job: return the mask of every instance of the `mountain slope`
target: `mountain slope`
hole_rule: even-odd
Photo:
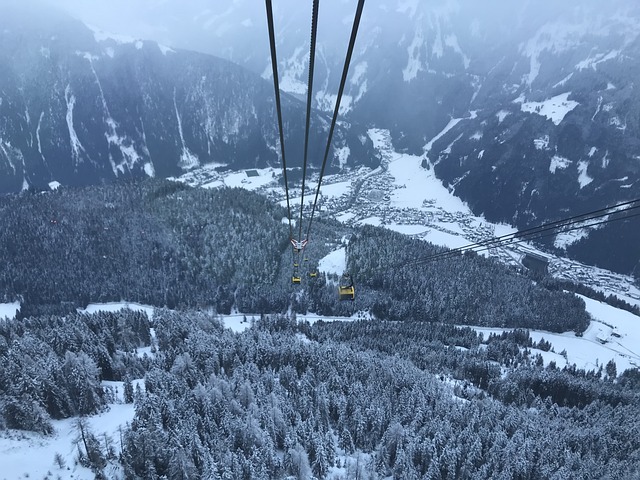
[[[352,121],[389,129],[396,149],[423,156],[423,166],[435,169],[436,175],[478,215],[524,228],[640,197],[640,125],[637,114],[640,102],[635,86],[640,69],[640,7],[625,0],[610,1],[604,10],[600,2],[492,2],[480,5],[469,0],[428,2],[390,0],[366,5],[352,64],[344,114]],[[582,260],[625,273],[640,272],[640,229],[632,222],[611,224],[598,231],[584,230],[570,238],[552,238],[547,247],[576,256]],[[338,77],[354,7],[344,1],[320,10],[319,45],[316,103],[319,109],[332,107],[329,99]],[[296,93],[305,75],[308,9],[297,7],[286,10],[297,22],[279,12],[277,22],[282,74],[290,91]],[[222,15],[198,15],[203,34],[231,40],[241,33],[245,37],[252,33],[257,42],[263,33],[258,11],[247,19],[246,2],[236,2]],[[268,76],[264,58],[246,54],[241,43],[227,55],[243,60],[245,65]],[[603,245],[615,240],[617,255],[603,254]]]
[[[173,50],[155,43],[107,35],[90,29],[65,15],[47,10],[29,16],[20,8],[5,7],[0,18],[0,113],[3,119],[0,125],[0,191],[16,191],[30,186],[43,187],[52,180],[67,184],[88,184],[124,176],[171,176],[205,163],[216,162],[235,169],[280,164],[272,85],[249,71],[227,61],[192,52]],[[303,108],[297,100],[285,95],[283,105],[290,156],[302,150]],[[336,136],[336,145],[362,157],[367,148],[357,136],[340,128]],[[327,119],[315,114],[312,126],[312,141],[318,144],[326,138]],[[297,157],[292,158],[292,167],[302,164]],[[319,153],[309,159],[319,164]]]

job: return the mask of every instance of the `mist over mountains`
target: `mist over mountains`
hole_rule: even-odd
[[[0,19],[0,62],[3,74],[0,80],[0,172],[0,191],[13,192],[31,188],[45,188],[51,181],[68,185],[91,184],[120,177],[165,176],[176,175],[205,163],[217,163],[229,168],[246,168],[280,164],[272,84],[249,71],[226,60],[199,53],[175,49],[149,41],[93,30],[63,13],[47,7],[33,11],[21,5],[4,5]],[[295,132],[287,148],[300,151],[304,117],[303,103],[286,95],[282,104],[286,117],[286,137]],[[339,128],[336,143],[355,152],[367,150],[361,135]],[[329,121],[316,115],[311,136],[313,142],[325,141]],[[317,153],[310,156],[311,163],[318,164],[321,156]],[[301,160],[293,157],[292,166],[301,166]]]
[[[367,2],[340,114],[345,122],[334,143],[333,171],[363,163],[375,166],[365,132],[370,127],[389,129],[395,149],[423,156],[423,166],[430,169],[477,214],[523,228],[638,197],[640,177],[638,98],[635,87],[639,66],[640,10],[634,2],[618,0],[608,3],[606,12],[598,2],[482,2],[443,0],[438,2],[402,1]],[[64,29],[67,39],[75,35],[64,55],[44,62],[42,53],[57,47],[31,44],[29,52],[1,56],[16,74],[5,78],[4,96],[19,99],[0,106],[6,120],[0,138],[5,139],[0,159],[11,158],[0,186],[5,192],[57,179],[63,183],[92,182],[125,174],[169,176],[206,162],[219,162],[236,169],[279,164],[264,5],[246,0],[220,3],[156,1],[92,3],[65,0],[59,4],[86,22],[105,29],[135,35],[127,41],[108,39],[79,25]],[[310,6],[302,2],[274,1],[281,87],[288,94],[285,103],[290,159],[299,163],[303,126],[302,99],[306,92]],[[322,3],[320,8],[314,101],[317,115],[312,122],[311,160],[317,164],[327,117],[333,106],[355,7],[350,1]],[[584,231],[570,240],[551,238],[548,247],[627,274],[638,270],[638,230],[631,222],[621,222],[593,232]],[[620,256],[602,252],[610,238],[616,239]],[[231,63],[178,49],[184,47],[226,58]],[[171,50],[135,38],[152,38],[172,46]],[[17,173],[24,162],[31,176]],[[42,157],[62,163],[51,168]],[[49,110],[57,115],[56,121],[47,119]],[[207,74],[213,63],[218,74]]]

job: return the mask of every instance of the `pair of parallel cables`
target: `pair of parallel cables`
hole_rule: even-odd
[[[298,231],[298,240],[294,240],[285,149],[277,57],[272,4],[271,0],[265,0],[267,16],[275,96],[285,189],[290,240],[294,247],[294,252],[299,253],[306,247],[315,213],[337,119],[364,5],[364,0],[359,0],[357,6],[337,97],[309,221],[304,240],[302,234],[302,226],[308,151],[308,145],[311,111],[319,0],[313,0],[309,68],[304,145],[302,185]],[[580,229],[594,227],[621,220],[626,220],[640,215],[640,199],[636,199],[586,213],[565,218],[497,237],[493,237],[457,248],[415,259],[393,266],[397,268],[442,260],[458,256],[466,252],[478,253],[491,249],[513,245]],[[624,213],[628,214],[615,216]]]
[[[272,4],[271,0],[265,0],[268,26],[277,115],[285,188],[290,240],[294,248],[294,252],[299,254],[307,245],[329,154],[333,135],[345,86],[364,5],[364,0],[359,0],[356,11],[335,106],[313,203],[305,236],[302,235],[303,215],[309,137],[315,57],[319,0],[313,0],[309,68],[309,74],[307,90],[306,121],[305,126],[302,187],[297,241],[294,239],[286,161],[278,69]]]
[[[492,237],[460,247],[448,250],[435,254],[413,259],[393,266],[393,268],[399,268],[411,265],[419,265],[435,261],[443,260],[459,256],[467,252],[473,252],[478,253],[496,248],[509,246],[577,230],[595,227],[618,221],[631,219],[640,215],[640,199],[623,202],[586,213],[543,224],[497,237]]]

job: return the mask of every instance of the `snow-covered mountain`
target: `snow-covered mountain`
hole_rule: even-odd
[[[467,202],[476,215],[522,228],[640,197],[639,101],[634,88],[639,69],[640,7],[628,0],[611,0],[605,9],[595,0],[577,2],[529,1],[522,2],[455,0],[379,0],[366,3],[343,103],[343,129],[337,134],[334,166],[376,163],[365,128],[388,129],[395,150],[418,156],[452,192]],[[36,180],[19,175],[23,162],[42,177],[69,182],[79,167],[75,159],[84,155],[99,163],[103,176],[114,177],[125,169],[170,176],[198,163],[217,162],[235,167],[278,166],[269,56],[264,7],[250,0],[225,1],[215,7],[205,1],[181,2],[146,0],[131,2],[114,0],[101,15],[116,12],[122,29],[147,35],[175,46],[188,47],[223,57],[253,72],[254,76],[231,64],[178,50],[173,52],[149,42],[118,42],[77,26],[60,35],[47,34],[29,47],[2,42],[15,74],[2,78],[15,101],[5,100],[0,112],[14,120],[1,127],[0,159],[10,157],[0,188],[15,190]],[[292,165],[297,165],[301,153],[302,109],[297,101],[306,93],[310,8],[304,1],[285,0],[274,2],[281,85],[291,96],[287,98]],[[333,105],[356,4],[345,0],[320,4],[314,101],[317,110],[329,112]],[[598,230],[550,240],[549,247],[578,256],[582,260],[625,273],[638,272],[640,230],[632,221],[614,223]],[[56,48],[50,38],[67,38],[66,53],[47,58]],[[64,159],[54,175],[46,170],[52,157]],[[326,126],[326,117],[318,117],[312,124],[317,136]],[[36,86],[55,85],[35,95],[27,93]],[[311,160],[316,162],[322,148],[311,147]],[[218,74],[206,75],[203,70],[215,64]],[[57,113],[57,121],[48,120],[50,106]],[[88,155],[99,144],[101,155]],[[34,107],[34,97],[45,104]]]
[[[415,0],[383,0],[366,3],[342,112],[351,122],[389,129],[395,149],[423,157],[423,167],[434,168],[436,175],[476,213],[492,221],[507,222],[521,228],[585,212],[640,197],[640,121],[637,116],[640,100],[635,88],[640,68],[640,7],[632,1],[614,0],[605,7],[599,1],[565,2],[539,1],[516,2],[453,0],[426,2]],[[239,0],[216,12],[195,1],[186,16],[197,28],[191,38],[209,39],[199,44],[268,77],[270,73],[263,8],[249,8],[249,0]],[[640,229],[634,221],[613,223],[599,230],[549,240],[549,247],[574,254],[582,259],[626,273],[639,269]],[[320,6],[315,107],[328,111],[332,108],[355,7],[354,2],[342,1]],[[305,93],[310,5],[285,1],[274,3],[282,86],[294,95]],[[616,249],[609,248],[614,237]]]
[[[67,184],[85,184],[131,176],[171,176],[212,161],[232,169],[280,164],[272,83],[231,62],[203,54],[169,48],[153,42],[103,33],[52,9],[27,12],[21,7],[3,5],[0,21],[0,192],[17,191],[31,187],[41,188],[52,182]],[[291,166],[300,166],[301,149],[305,106],[293,97],[284,96],[283,104]],[[361,142],[364,136],[339,128],[336,141],[340,148],[366,160],[366,146]],[[328,119],[316,114],[312,128],[312,142],[325,142]],[[339,165],[354,162],[342,153]],[[319,164],[320,154],[312,153],[310,160]]]

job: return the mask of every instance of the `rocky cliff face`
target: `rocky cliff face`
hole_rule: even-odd
[[[0,191],[7,192],[33,187],[44,187],[52,181],[70,185],[93,183],[128,176],[171,176],[206,163],[216,162],[231,168],[248,168],[280,164],[276,118],[272,83],[245,69],[228,61],[202,54],[168,48],[153,42],[104,35],[60,13],[48,10],[26,12],[19,7],[4,7],[0,22]],[[288,154],[291,166],[301,166],[304,105],[293,97],[285,95],[283,101]],[[355,158],[367,158],[367,144],[362,142],[364,135],[340,128],[336,136],[335,146],[352,154],[349,158],[331,159],[338,165],[352,164]],[[327,116],[318,112],[312,121],[312,141],[319,145],[326,140]],[[321,161],[319,152],[309,158],[315,165]]]

